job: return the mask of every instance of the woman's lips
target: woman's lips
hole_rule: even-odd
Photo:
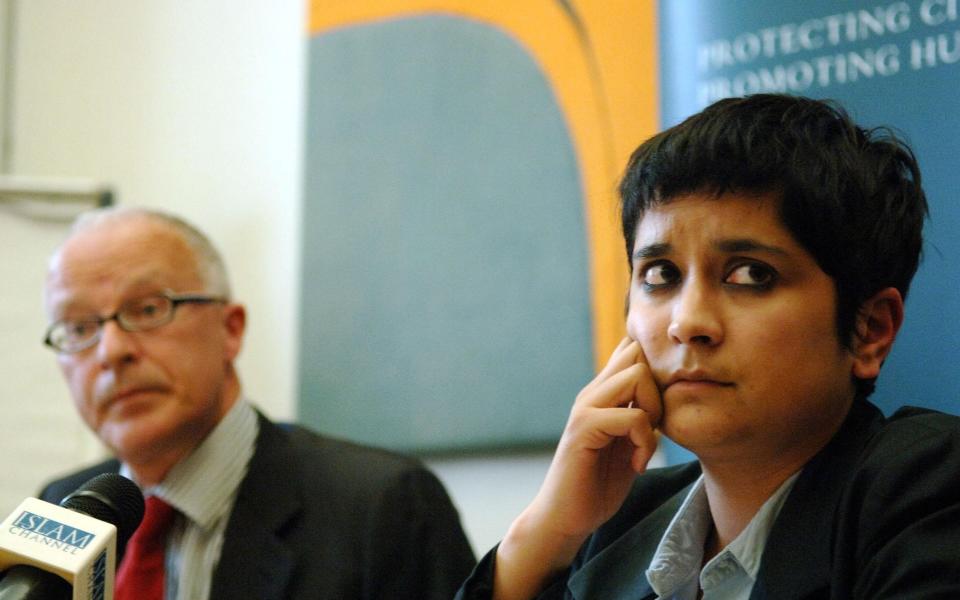
[[[720,387],[730,387],[734,384],[728,381],[723,378],[706,371],[697,370],[693,371],[684,371],[674,372],[668,379],[665,386],[663,388],[663,392],[669,389],[692,390],[702,390]]]

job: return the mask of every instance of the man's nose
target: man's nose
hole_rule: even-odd
[[[138,354],[138,345],[134,334],[122,328],[115,318],[102,323],[96,349],[98,359],[105,368],[112,368],[131,361]]]

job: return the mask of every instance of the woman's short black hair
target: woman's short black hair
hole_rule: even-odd
[[[920,260],[923,224],[928,211],[917,162],[911,149],[888,128],[863,129],[855,124],[843,108],[833,102],[786,95],[762,94],[723,100],[643,143],[632,155],[620,186],[622,226],[629,262],[638,224],[647,209],[689,193],[705,193],[718,198],[726,193],[773,194],[779,201],[779,214],[784,225],[834,282],[837,295],[836,327],[840,341],[849,347],[853,339],[857,313],[862,303],[884,288],[895,287],[905,299]],[[865,398],[873,389],[873,381],[860,381],[858,393]]]

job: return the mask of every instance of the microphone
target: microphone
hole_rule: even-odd
[[[28,497],[0,526],[0,600],[109,600],[113,598],[113,588],[116,565],[128,540],[139,525],[144,513],[144,498],[135,483],[117,474],[107,473],[90,479],[62,501],[59,506]]]

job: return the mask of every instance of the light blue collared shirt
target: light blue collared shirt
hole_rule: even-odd
[[[744,530],[727,546],[701,568],[705,541],[713,526],[703,475],[696,481],[662,537],[646,575],[651,587],[661,600],[695,600],[701,588],[704,600],[747,600],[755,583],[766,542],[773,524],[797,477],[799,472],[786,480],[763,505]]]

